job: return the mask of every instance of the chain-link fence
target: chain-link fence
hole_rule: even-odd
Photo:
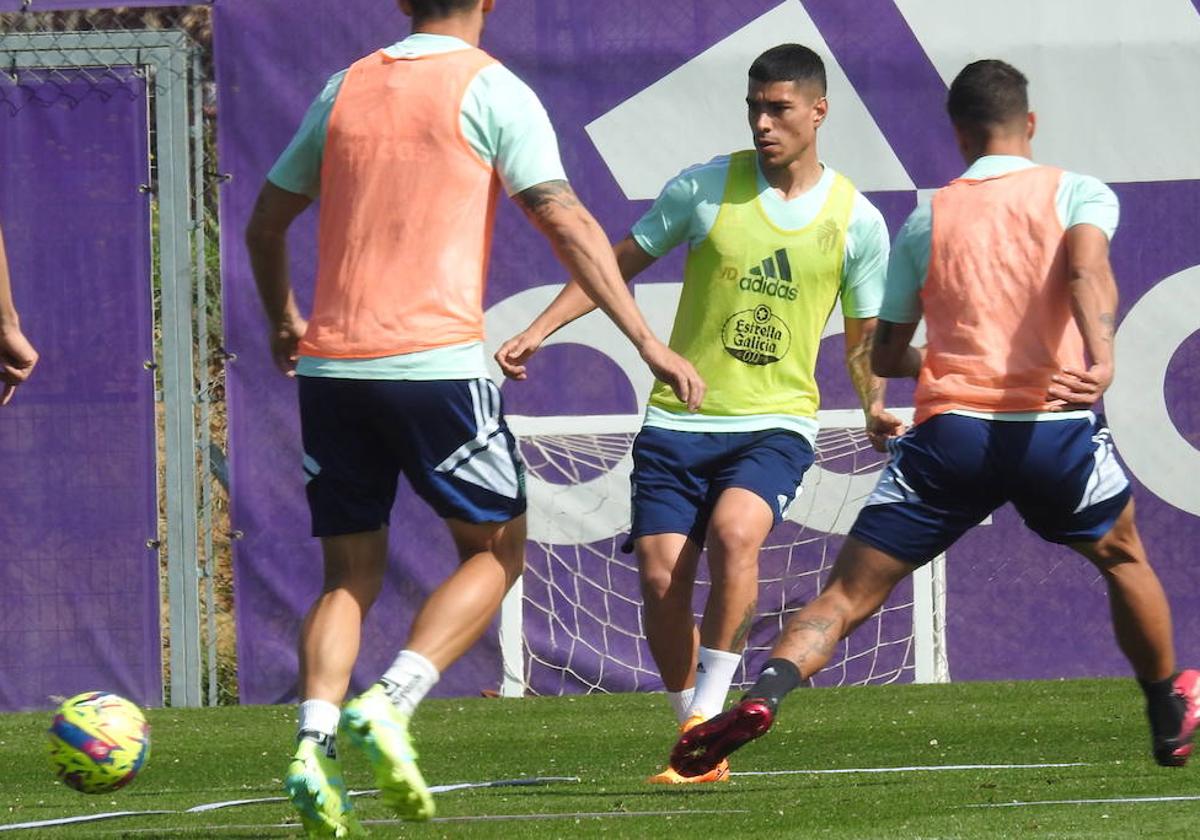
[[[222,178],[216,168],[216,109],[211,57],[212,30],[211,7],[201,5],[38,12],[26,1],[25,10],[0,14],[0,117],[18,118],[29,109],[76,108],[91,98],[144,97],[147,132],[145,183],[137,185],[149,200],[149,237],[154,352],[145,365],[154,374],[158,528],[151,541],[159,556],[164,695],[174,706],[237,702],[237,693],[225,450],[224,367],[218,247],[217,195]],[[87,143],[87,136],[46,138],[54,144]]]

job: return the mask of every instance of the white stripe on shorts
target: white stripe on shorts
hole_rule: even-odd
[[[1096,446],[1093,452],[1094,464],[1093,469],[1079,503],[1074,512],[1079,513],[1095,505],[1119,495],[1130,483],[1114,454],[1111,433],[1108,428],[1103,427],[1091,437]]]
[[[476,436],[456,450],[435,468],[437,472],[445,473],[508,498],[517,499],[521,493],[517,467],[501,427],[499,391],[489,379],[476,379],[469,383],[476,423]]]

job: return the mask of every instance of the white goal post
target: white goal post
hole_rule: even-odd
[[[499,637],[503,666],[500,695],[508,697],[537,694],[641,690],[654,687],[658,678],[641,631],[639,590],[633,558],[618,549],[629,526],[630,447],[643,419],[640,415],[507,417],[527,465],[529,539],[526,571],[505,598],[501,611]],[[737,682],[746,685],[754,676],[746,663],[763,658],[789,613],[817,593],[833,560],[831,541],[846,533],[873,486],[886,457],[869,448],[859,410],[821,411],[816,463],[805,477],[802,493],[762,551],[759,614]],[[945,639],[945,556],[921,568],[911,578],[911,589],[898,590],[883,608],[851,636],[814,684],[841,684],[950,681]],[[702,573],[697,598],[699,604],[708,580]],[[891,409],[907,421],[911,411]]]

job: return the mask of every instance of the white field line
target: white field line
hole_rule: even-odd
[[[8,831],[84,823],[131,816],[164,815],[178,814],[178,811],[166,810],[150,810],[148,811],[130,811],[110,812],[57,819],[0,825],[0,831]]]
[[[706,810],[681,810],[589,812],[538,814],[480,815],[434,818],[431,823],[468,823],[472,822],[529,821],[572,819],[571,820],[641,817],[707,816],[721,814],[748,814],[750,810],[738,809],[710,809]],[[137,834],[169,835],[175,833],[203,831],[213,832],[228,831],[296,830],[300,828],[299,823],[273,823],[271,824],[211,825],[165,828],[114,829],[96,832],[97,835],[119,834],[123,836]],[[363,826],[389,826],[414,825],[410,822],[394,820],[362,820]]]
[[[1001,803],[986,803],[965,805],[959,807],[972,808],[1005,808],[1056,805],[1129,804],[1140,804],[1187,801],[1200,801],[1200,795],[1178,795],[1168,796],[1123,797],[1099,799],[1050,800],[1040,801],[1017,801]]]
[[[458,823],[463,822],[511,821],[530,821],[554,819],[596,819],[614,817],[660,817],[750,813],[747,809],[716,809],[698,810],[619,811],[540,814],[490,815],[463,816],[434,818],[432,822]],[[364,824],[400,824],[401,821],[394,820],[374,821],[365,819]]]
[[[429,791],[434,794],[460,790],[494,787],[509,787],[543,785],[555,783],[580,783],[580,777],[530,777],[526,778],[479,782],[456,783],[430,786]],[[194,806],[180,813],[200,813],[240,806],[288,801],[285,796],[259,798],[225,801]],[[378,789],[349,791],[349,797],[368,796],[378,794]]]
[[[1091,766],[1086,763],[1076,762],[1072,763],[1009,764],[977,764],[889,767],[831,769],[810,769],[767,771],[744,771],[732,772],[731,776],[765,776],[864,774],[919,772],[935,772],[979,770],[1038,769],[1046,769]]]
[[[0,825],[0,832],[49,827],[91,822],[124,817],[201,813],[241,806],[286,802],[286,797],[277,796],[249,799],[233,800],[199,805],[185,810],[155,810],[110,812],[11,824]],[[514,779],[459,783],[430,786],[430,793],[444,793],[457,790],[482,788],[535,786],[557,783],[579,783],[579,777],[529,777]],[[378,790],[350,791],[350,797],[377,794]]]

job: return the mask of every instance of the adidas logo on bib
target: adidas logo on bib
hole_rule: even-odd
[[[792,274],[786,249],[777,249],[773,255],[763,259],[759,265],[749,268],[747,275],[739,281],[739,289],[791,301],[797,300],[798,292],[792,281]]]

